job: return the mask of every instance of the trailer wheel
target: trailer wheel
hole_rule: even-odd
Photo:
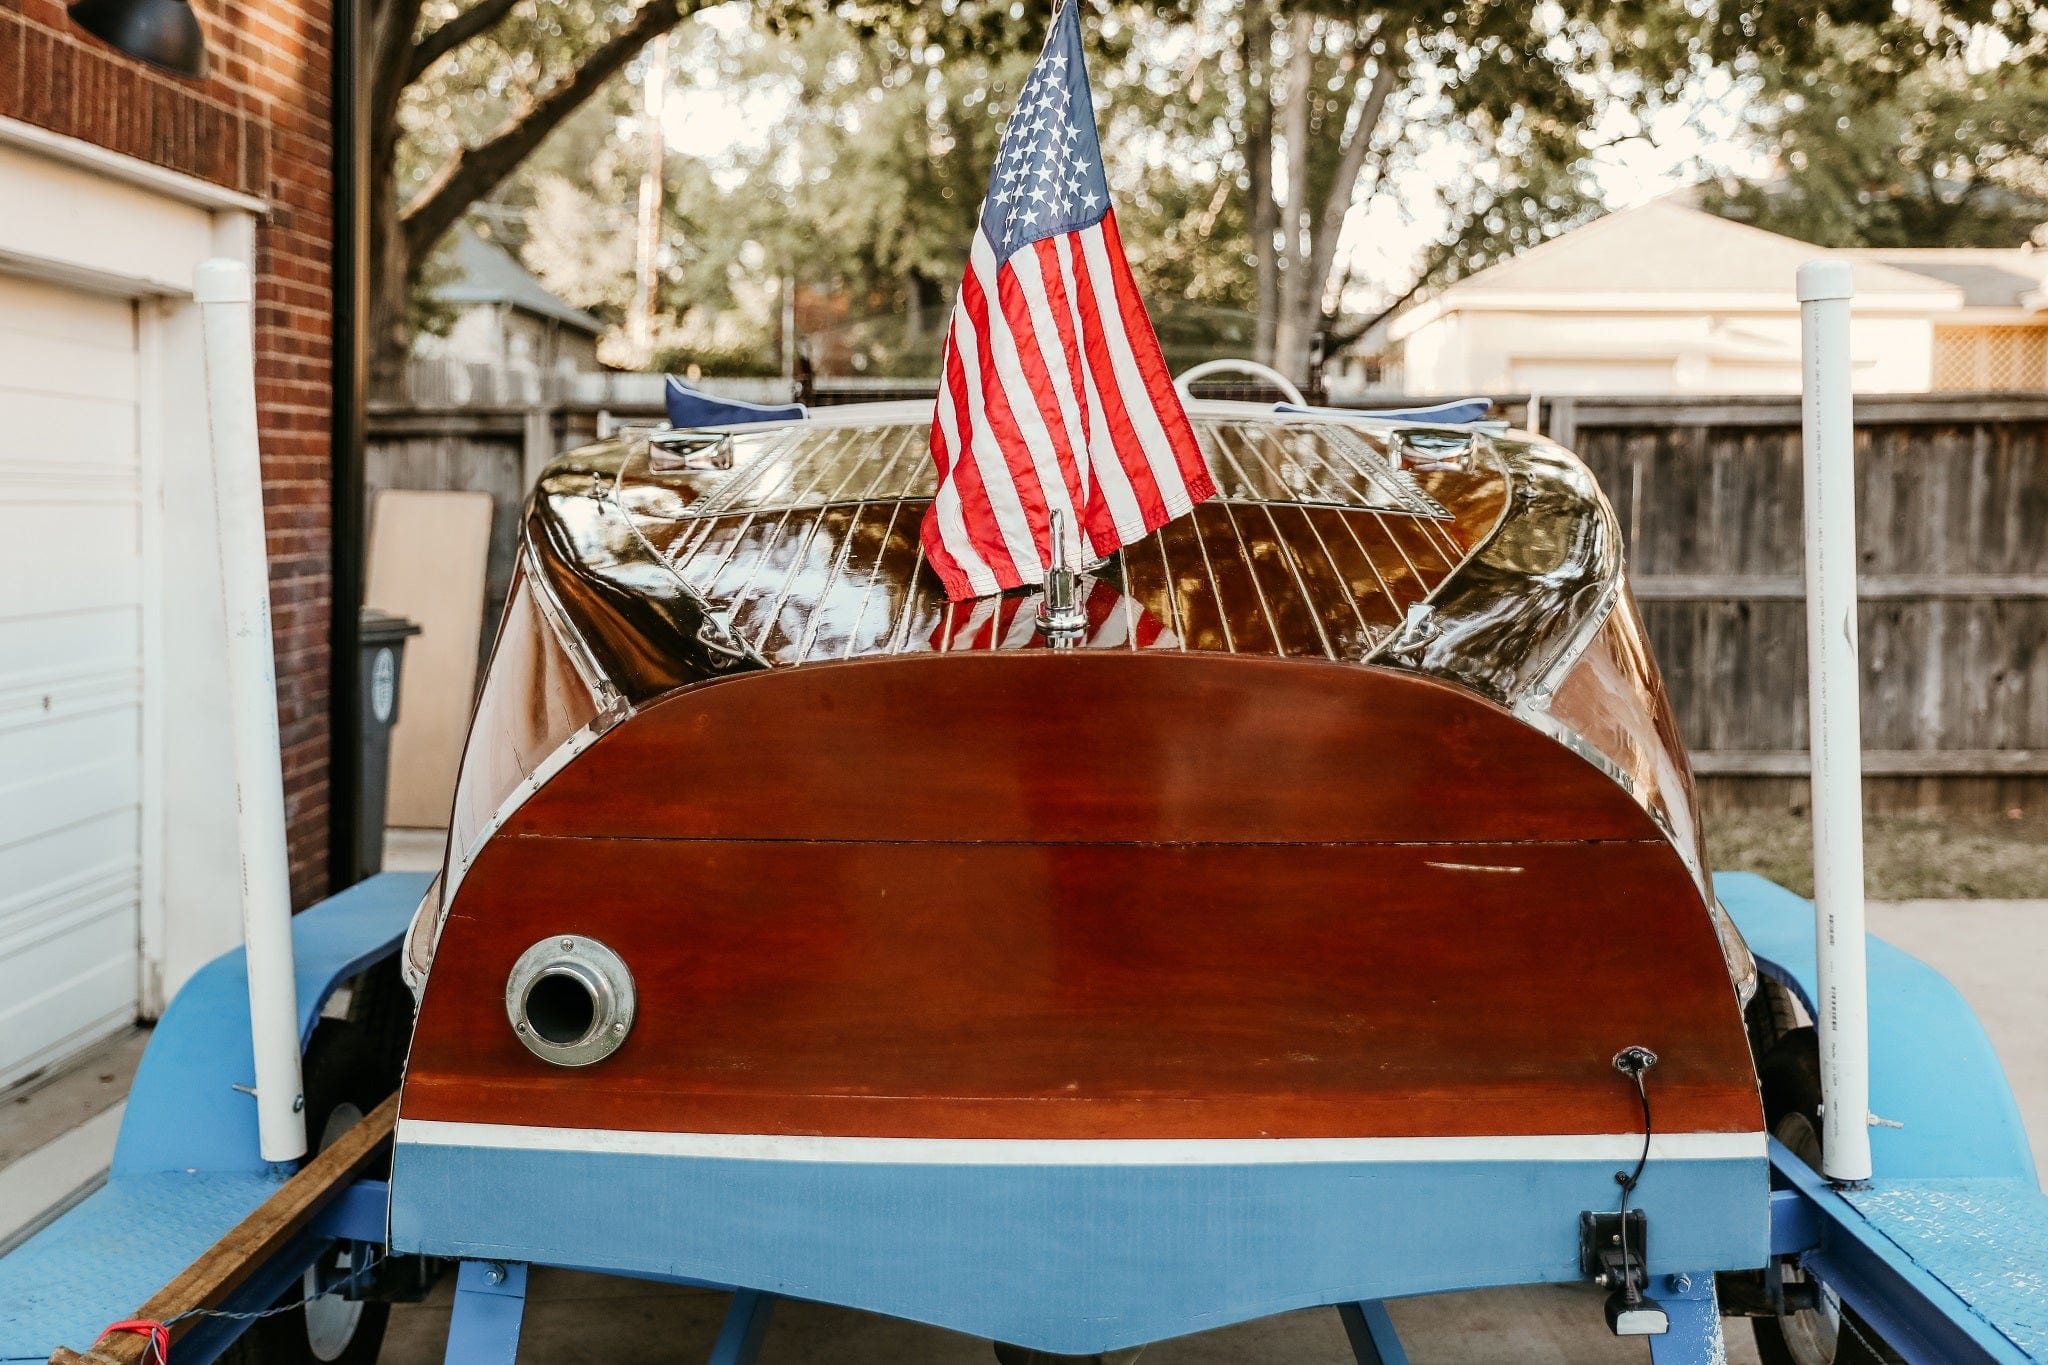
[[[1759,1356],[1765,1365],[1905,1365],[1904,1358],[1890,1347],[1870,1324],[1822,1284],[1815,1307],[1752,1320]],[[1759,1062],[1758,1075],[1767,1125],[1773,1135],[1810,1166],[1819,1169],[1821,1153],[1821,1086],[1817,1033],[1807,1025],[1784,1032]],[[1787,1288],[1809,1283],[1803,1271],[1789,1264],[1782,1270]]]
[[[1760,1068],[1764,1060],[1783,1037],[1801,1026],[1803,1012],[1792,992],[1780,983],[1760,975],[1756,990],[1744,1011],[1745,1025],[1753,1060]]]
[[[393,1040],[404,1032],[387,1017],[393,998],[381,966],[357,979],[348,1019],[323,1019],[316,1028],[304,1060],[307,1131],[314,1151],[330,1145],[396,1088],[403,1053]],[[390,1304],[329,1296],[307,1302],[322,1278],[331,1283],[347,1251],[335,1247],[298,1283],[281,1295],[274,1306],[287,1310],[254,1322],[221,1359],[232,1365],[373,1365],[381,1348]]]
[[[998,1342],[993,1344],[994,1355],[1000,1365],[1129,1365],[1137,1359],[1143,1350],[1142,1346],[1101,1353],[1078,1355],[1066,1355]]]

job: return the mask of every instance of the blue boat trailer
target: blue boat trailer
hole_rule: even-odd
[[[1764,1292],[1782,1294],[1789,1275],[1836,1301],[1914,1365],[2048,1361],[2048,1212],[2017,1107],[1989,1041],[1966,1004],[1939,973],[1875,938],[1869,941],[1874,1177],[1862,1188],[1835,1188],[1780,1143],[1771,1143],[1770,1254]],[[156,1029],[134,1084],[107,1184],[0,1260],[0,1362],[143,1360],[145,1336],[100,1336],[204,1260],[213,1264],[219,1289],[199,1312],[169,1326],[178,1365],[201,1365],[220,1356],[265,1308],[304,1292],[349,1292],[388,1248],[388,1184],[359,1175],[295,1196],[316,1213],[220,1277],[218,1262],[295,1175],[262,1162],[248,1087],[253,1068],[244,966],[237,950],[208,965],[180,993]],[[391,957],[428,880],[423,875],[381,874],[301,914],[293,922],[303,1041],[340,989]],[[1715,888],[1771,978],[1812,1007],[1815,969],[1811,904],[1753,874],[1721,874]],[[447,1360],[510,1365],[517,1347],[529,1267],[515,1262],[468,1258],[458,1263]],[[1656,1365],[1723,1360],[1722,1315],[1755,1292],[1717,1293],[1716,1275],[1660,1267],[1653,1258],[1650,1291],[1669,1316],[1669,1331],[1647,1339]],[[777,1297],[767,1285],[724,1285],[734,1296],[710,1358],[719,1365],[752,1361],[766,1333]],[[1384,1301],[1336,1303],[1358,1361],[1389,1365],[1407,1360]]]

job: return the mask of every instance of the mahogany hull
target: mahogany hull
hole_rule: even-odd
[[[1653,1218],[1652,1273],[1756,1267],[1767,1255],[1767,1158],[1741,1007],[1755,968],[1704,879],[1690,771],[1622,572],[1618,525],[1582,464],[1547,441],[1193,405],[1220,496],[1089,572],[1075,647],[1048,649],[1032,591],[949,605],[919,556],[916,531],[931,499],[924,412],[858,411],[775,431],[672,433],[572,453],[546,472],[529,507],[517,580],[465,752],[444,876],[407,938],[408,974],[422,994],[393,1156],[392,1243],[398,1250],[620,1270],[837,1302],[1062,1353],[1106,1350],[1301,1306],[1500,1284],[1578,1280],[1578,1214],[1613,1206],[1615,1170],[1651,1153],[1635,1203]],[[631,972],[637,1007],[614,1051],[583,1067],[544,1061],[513,1032],[507,983],[523,953],[600,942]],[[1613,1056],[1648,1046],[1655,1138]]]
[[[1393,670],[1248,658],[1035,652],[868,661],[725,680],[678,693],[610,731],[517,809],[462,877],[437,956],[417,1027],[403,1110],[408,1119],[653,1131],[898,1137],[1137,1138],[1401,1137],[1624,1132],[1635,1122],[1634,1094],[1609,1067],[1615,1051],[1639,1043],[1661,1053],[1657,1098],[1671,1131],[1756,1132],[1761,1120],[1740,1015],[1720,942],[1684,862],[1646,811],[1592,765],[1468,691]],[[531,1056],[507,1027],[502,982],[527,945],[560,933],[601,938],[633,967],[641,1002],[631,1038],[599,1067],[566,1071]]]

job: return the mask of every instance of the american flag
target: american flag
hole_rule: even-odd
[[[938,490],[922,525],[922,544],[950,599],[980,596],[1039,580],[1054,560],[1050,515],[1062,511],[1068,544],[1057,547],[1058,563],[1070,566],[1107,555],[1188,511],[1216,491],[1126,261],[1110,205],[1081,43],[1078,0],[1065,0],[1006,126],[947,338],[931,440]]]

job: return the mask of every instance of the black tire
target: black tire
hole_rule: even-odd
[[[1824,1290],[1822,1306],[1780,1316],[1751,1319],[1759,1355],[1764,1365],[1905,1365],[1904,1358],[1891,1348],[1865,1319]],[[1767,1127],[1779,1140],[1817,1170],[1821,1151],[1821,1077],[1816,1030],[1808,1026],[1786,1030],[1764,1055],[1757,1069]],[[1802,1282],[1805,1276],[1789,1266],[1784,1273],[1788,1285]]]
[[[398,1085],[410,1020],[409,1004],[400,1009],[399,998],[405,994],[392,963],[385,963],[359,977],[353,985],[347,1019],[323,1019],[316,1028],[304,1060],[307,1134],[316,1152],[381,1103]],[[255,1321],[222,1358],[231,1365],[373,1365],[379,1355],[389,1313],[389,1303],[346,1300],[334,1295],[311,1305],[303,1303],[313,1278],[309,1277],[281,1294],[275,1305],[290,1310]],[[318,1270],[331,1279],[339,1249],[324,1260]],[[376,1179],[388,1174],[388,1164],[364,1171]]]
[[[1785,1035],[1800,1027],[1800,1007],[1790,991],[1775,981],[1760,976],[1756,990],[1745,1009],[1745,1026],[1754,1063],[1759,1066]]]

